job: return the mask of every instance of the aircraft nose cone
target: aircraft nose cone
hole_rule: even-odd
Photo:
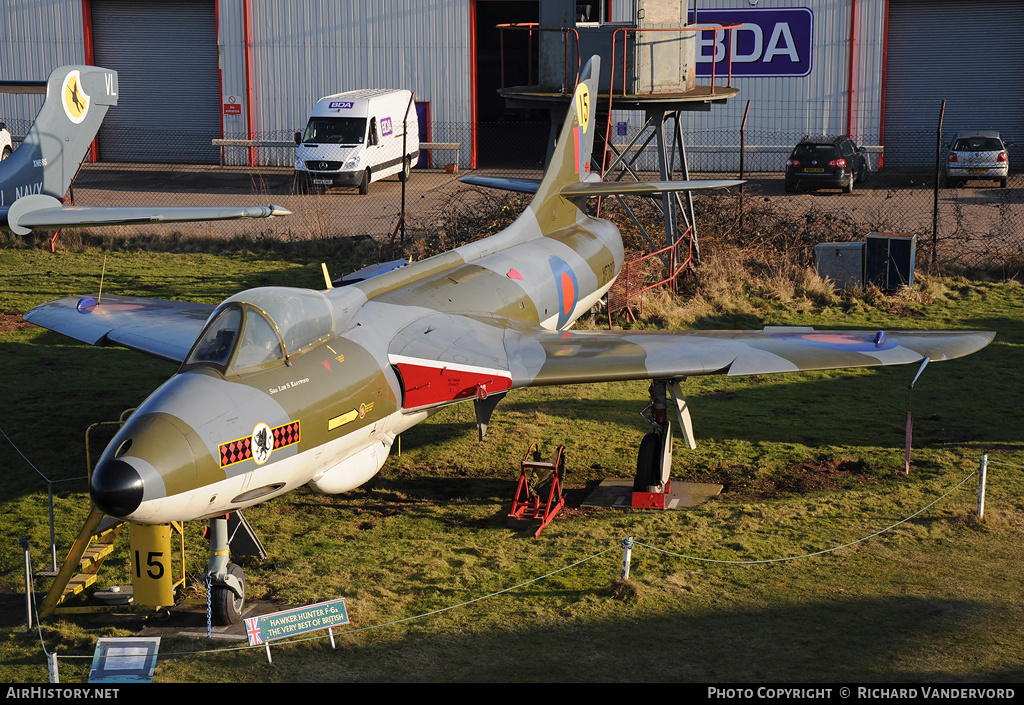
[[[93,473],[90,485],[90,494],[96,506],[107,514],[119,518],[128,516],[140,506],[143,497],[144,483],[138,472],[128,463],[116,458],[99,463]]]

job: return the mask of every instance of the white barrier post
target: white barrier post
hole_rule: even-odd
[[[33,591],[32,572],[29,543],[27,537],[23,537],[19,539],[19,545],[23,548],[24,558],[25,582],[26,610],[26,629],[31,630],[33,626],[33,613],[32,609]]]
[[[984,507],[984,500],[986,479],[988,459],[986,454],[982,454],[979,471],[979,479],[978,502],[977,515],[979,519],[983,519]]]
[[[633,545],[633,541],[632,537],[627,537],[622,543],[624,550],[623,566],[621,578],[623,581],[628,580],[629,576],[631,555],[631,550]]]

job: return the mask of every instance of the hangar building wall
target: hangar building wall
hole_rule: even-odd
[[[325,2],[321,0],[178,0],[158,4],[139,0],[0,0],[0,75],[9,80],[43,80],[56,65],[120,60],[153,71],[166,64],[157,49],[185,60],[185,69],[172,69],[173,76],[134,84],[121,78],[123,105],[108,115],[108,126],[156,131],[157,118],[134,112],[126,93],[145,92],[166,125],[185,128],[203,124],[204,135],[284,141],[303,126],[308,109],[321,95],[354,88],[388,86],[409,88],[428,106],[433,140],[470,143],[474,136],[474,63],[492,47],[475,47],[474,29],[478,14],[491,20],[501,14],[493,8],[530,5],[522,0],[389,0],[385,3]],[[946,130],[981,127],[1000,130],[1012,141],[1024,146],[1024,81],[1024,43],[1004,39],[1019,36],[1024,20],[1024,0],[760,0],[682,0],[697,7],[697,23],[744,23],[730,47],[723,32],[704,31],[698,44],[698,78],[711,67],[711,55],[733,55],[733,83],[741,92],[726,105],[685,116],[692,169],[735,170],[739,129],[749,100],[746,142],[768,150],[746,158],[748,170],[779,170],[788,147],[803,134],[852,134],[859,144],[885,145],[887,164],[924,167],[934,156],[918,144],[933,139],[940,101],[947,98]],[[145,25],[127,21],[136,13],[150,13],[161,6],[187,26],[198,6],[216,31],[207,41],[215,59],[200,59],[197,49]],[[0,117],[22,134],[41,104],[41,96],[0,95]],[[227,159],[236,163],[290,164],[288,148],[254,150],[225,150]],[[140,139],[126,141],[126,155],[111,151],[113,158],[156,159]],[[186,162],[220,159],[222,154],[192,154],[181,145],[166,158]],[[610,0],[615,21],[631,18],[634,0]],[[643,117],[616,113],[614,119],[636,130]],[[1021,145],[1011,151],[1012,164],[1024,163]],[[101,141],[101,159],[105,147],[117,147],[109,134]],[[137,46],[134,57],[126,37],[134,32]],[[463,146],[463,166],[472,151]]]
[[[320,2],[313,0],[298,2],[280,0],[244,3],[219,1],[220,47],[224,103],[233,97],[244,106],[241,115],[224,115],[224,136],[244,139],[248,130],[247,121],[251,113],[251,133],[256,139],[291,140],[293,132],[303,129],[311,107],[324,95],[362,88],[405,88],[414,92],[416,102],[428,102],[434,131],[449,132],[448,126],[459,126],[459,138],[468,139],[472,115],[470,31],[470,3],[466,0],[391,0],[383,10],[384,3]],[[271,150],[263,150],[261,161],[274,158]]]

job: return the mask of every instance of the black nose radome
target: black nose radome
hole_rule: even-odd
[[[144,485],[141,476],[132,466],[122,460],[114,459],[101,462],[94,470],[91,481],[90,493],[95,505],[105,513],[118,518],[128,516],[140,506],[143,496]]]

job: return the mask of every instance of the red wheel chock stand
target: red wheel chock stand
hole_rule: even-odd
[[[537,443],[533,443],[521,463],[521,473],[509,519],[528,519],[541,522],[534,535],[535,539],[551,521],[565,503],[562,493],[562,478],[565,467],[564,446],[559,446],[553,462],[543,462],[538,459]],[[547,471],[551,474],[531,487],[529,471]],[[542,503],[542,494],[547,496],[546,503]],[[543,486],[550,481],[550,488]]]

